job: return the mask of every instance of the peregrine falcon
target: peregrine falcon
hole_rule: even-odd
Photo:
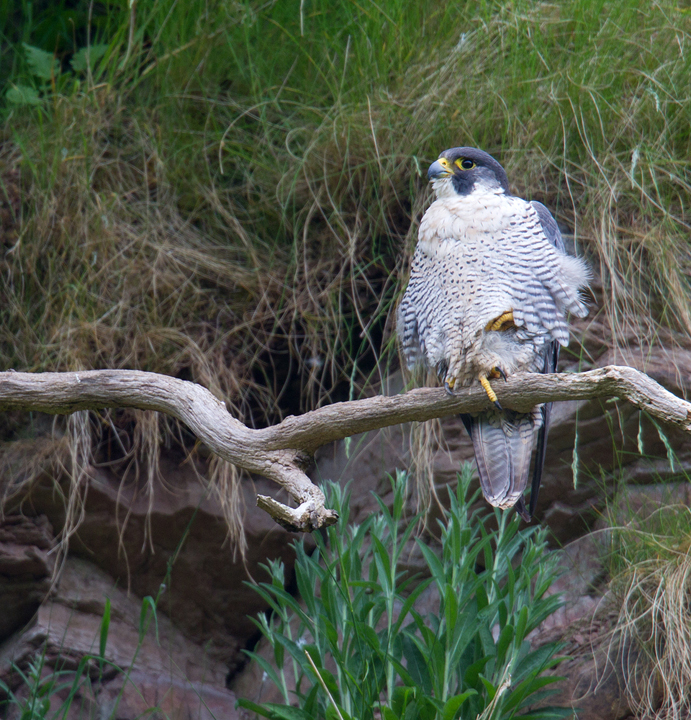
[[[544,204],[511,196],[504,168],[486,152],[468,146],[444,150],[427,172],[437,196],[422,218],[409,283],[398,310],[398,331],[407,366],[423,365],[436,371],[448,391],[480,381],[493,405],[480,413],[461,416],[474,447],[482,491],[489,504],[504,509],[513,507],[529,522],[535,509],[544,461],[551,404],[538,406],[526,414],[502,408],[489,381],[519,371],[554,373],[560,345],[568,345],[567,313],[583,318],[589,313],[581,294],[588,284],[590,272],[583,260],[567,254],[556,222]],[[538,437],[529,511],[522,496],[527,484],[534,441]]]

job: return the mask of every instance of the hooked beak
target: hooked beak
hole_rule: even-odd
[[[445,166],[440,160],[436,160],[430,167],[428,171],[428,178],[430,181],[441,178],[450,176],[454,173],[448,169],[448,161]]]

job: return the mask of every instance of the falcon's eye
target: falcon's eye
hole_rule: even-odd
[[[456,164],[460,169],[467,170],[474,168],[476,165],[474,161],[468,158],[464,158],[456,161],[455,165]]]

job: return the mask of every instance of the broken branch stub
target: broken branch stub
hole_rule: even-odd
[[[326,406],[299,416],[291,416],[276,425],[258,430],[247,427],[228,412],[224,403],[203,387],[194,383],[154,373],[129,370],[97,370],[81,372],[43,373],[0,372],[0,410],[38,411],[54,414],[67,414],[80,410],[97,410],[107,408],[135,408],[166,413],[181,421],[218,456],[242,469],[265,476],[282,486],[299,506],[295,509],[266,496],[259,496],[258,505],[272,516],[276,522],[293,531],[307,532],[336,523],[337,513],[325,507],[325,498],[320,488],[313,484],[305,472],[317,448],[330,442],[364,432],[406,422],[427,420],[462,413],[477,412],[488,406],[488,397],[480,386],[460,389],[450,397],[442,388],[418,388],[396,396],[378,396]],[[669,392],[647,375],[629,367],[609,366],[587,372],[570,374],[518,374],[493,385],[503,407],[525,411],[542,402],[616,397],[627,400],[656,419],[691,433],[691,404]]]

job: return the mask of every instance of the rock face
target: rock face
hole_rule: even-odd
[[[59,684],[69,687],[48,696],[52,711],[64,706],[74,687],[68,717],[109,717],[117,711],[117,718],[138,717],[155,707],[157,712],[209,720],[215,717],[235,718],[235,696],[225,688],[226,667],[220,662],[211,660],[201,646],[184,637],[163,613],[157,612],[155,617],[148,603],[141,604],[122,590],[115,587],[112,577],[90,563],[74,558],[67,558],[51,598],[42,603],[29,626],[3,645],[0,651],[0,679],[17,690],[19,697],[28,698],[30,690],[25,683],[21,683],[13,666],[25,669],[32,663],[40,667],[44,682],[59,671]],[[106,598],[110,599],[110,616],[103,662],[99,658]],[[143,608],[149,608],[147,618],[137,627]],[[19,708],[15,705],[9,717],[19,714]]]
[[[52,527],[44,515],[33,518],[16,515],[0,519],[0,609],[0,642],[6,639],[19,627],[27,623],[37,610],[49,591],[54,564],[54,558],[48,554],[54,543]]]
[[[278,527],[268,516],[254,506],[254,490],[248,482],[245,487],[245,520],[248,548],[245,564],[234,553],[227,540],[227,530],[220,510],[192,469],[167,457],[160,462],[163,481],[155,489],[151,515],[148,520],[149,498],[135,482],[120,488],[120,478],[99,468],[91,472],[83,522],[70,546],[71,555],[89,560],[138,597],[156,596],[162,583],[168,585],[164,610],[190,639],[206,647],[211,657],[226,664],[229,672],[245,661],[241,650],[257,631],[250,618],[266,607],[258,595],[244,583],[264,576],[259,564],[269,559],[282,559],[291,567],[293,554],[290,543],[295,536]],[[34,489],[29,498],[32,509],[49,517],[54,527],[63,527],[64,509],[54,502],[52,487],[45,485]],[[257,492],[271,493],[275,489],[266,481],[256,480]]]
[[[119,477],[100,469],[90,470],[84,521],[70,544],[70,552],[51,591],[56,555],[54,529],[64,526],[64,503],[58,501],[49,480],[36,486],[22,504],[23,515],[6,515],[0,523],[0,679],[21,696],[28,692],[13,664],[26,673],[32,663],[43,663],[44,676],[64,667],[73,672],[84,657],[99,654],[99,631],[106,596],[111,599],[112,612],[106,656],[108,663],[102,683],[92,660],[73,706],[82,708],[80,717],[107,717],[116,703],[119,720],[140,717],[148,708],[157,707],[169,717],[235,718],[235,696],[226,689],[226,679],[247,662],[243,650],[258,633],[250,618],[266,608],[264,601],[244,582],[264,579],[260,563],[279,558],[292,568],[292,534],[285,532],[254,506],[254,492],[274,492],[267,482],[246,483],[245,523],[249,548],[244,565],[227,544],[227,531],[220,509],[212,502],[194,470],[167,457],[162,460],[163,483],[156,487],[151,516],[148,521],[149,499],[136,484],[119,487]],[[158,596],[158,643],[153,623],[137,652],[142,598]],[[74,675],[60,678],[61,683],[73,681]],[[52,701],[65,701],[66,692]]]

